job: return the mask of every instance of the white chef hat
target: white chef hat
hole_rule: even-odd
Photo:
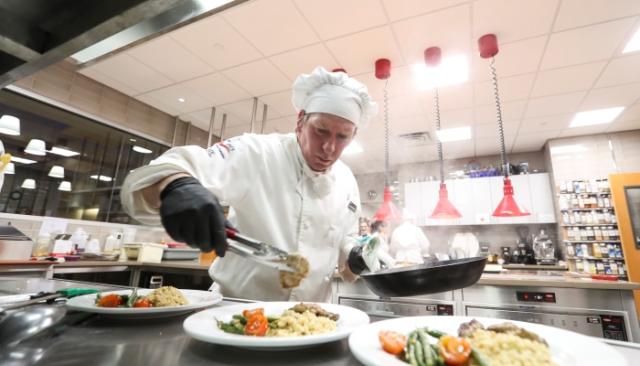
[[[321,67],[316,67],[312,74],[303,74],[298,77],[293,85],[292,101],[296,111],[305,110],[306,114],[319,112],[332,114],[346,119],[354,123],[357,127],[361,127],[377,114],[377,104],[371,100],[365,85],[350,77],[345,72],[329,72]]]

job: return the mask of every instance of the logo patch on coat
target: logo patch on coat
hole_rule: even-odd
[[[213,157],[215,155],[219,155],[222,159],[226,159],[228,155],[232,152],[236,150],[236,148],[234,145],[234,139],[227,139],[229,140],[222,141],[215,144],[208,148],[207,151],[209,157]]]
[[[351,211],[355,213],[357,209],[357,208],[356,204],[350,201],[348,205],[348,209]]]

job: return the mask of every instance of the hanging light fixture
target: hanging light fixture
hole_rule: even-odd
[[[451,219],[460,218],[461,215],[448,198],[448,193],[444,176],[443,150],[440,138],[438,138],[437,147],[438,153],[440,177],[439,198],[437,203],[430,217],[433,219]],[[439,47],[429,47],[424,52],[424,58],[427,66],[435,68],[440,65],[441,59],[441,51]],[[438,88],[437,85],[434,89],[434,105],[435,113],[436,131],[441,131],[439,104]]]
[[[36,187],[36,183],[34,179],[31,179],[29,178],[24,180],[21,186],[21,188],[26,189],[35,189]]]
[[[10,162],[11,163],[8,163],[5,169],[4,174],[15,174],[15,167],[14,163]]]
[[[0,119],[0,133],[9,135],[16,136],[20,135],[20,119],[14,116],[8,115],[3,115]]]
[[[56,178],[64,178],[64,167],[56,165],[52,166],[48,175],[49,177]]]
[[[389,137],[388,104],[388,93],[387,89],[390,72],[391,62],[387,59],[378,59],[375,63],[375,77],[381,80],[385,80],[384,92],[384,114],[385,138],[384,142],[385,162],[385,183],[383,199],[383,203],[374,215],[374,220],[383,221],[393,221],[401,219],[401,213],[395,206],[393,202],[393,194],[390,186],[389,171]]]
[[[494,211],[492,216],[501,217],[505,217],[526,216],[531,214],[520,207],[514,199],[514,190],[509,177],[509,165],[506,154],[503,125],[502,121],[501,108],[498,90],[497,75],[494,64],[495,60],[494,56],[498,53],[497,37],[493,34],[486,34],[479,38],[478,43],[481,57],[486,59],[491,57],[490,68],[493,85],[497,116],[499,138],[501,151],[501,161],[504,177],[503,198]]]
[[[71,191],[71,182],[69,181],[62,181],[59,185],[58,190],[63,191]]]
[[[25,148],[24,152],[30,154],[40,156],[45,156],[46,154],[46,145],[44,141],[39,139],[31,139]]]

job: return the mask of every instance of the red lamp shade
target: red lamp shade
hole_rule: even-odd
[[[462,216],[459,212],[448,199],[448,192],[445,183],[440,183],[439,195],[439,199],[432,214],[431,214],[430,218],[435,219],[452,219],[459,218]]]
[[[389,186],[385,186],[384,190],[383,203],[374,215],[373,219],[377,221],[393,221],[400,220],[402,216],[400,211],[393,205],[392,193]]]
[[[502,217],[507,217],[526,216],[530,215],[530,213],[521,208],[517,203],[514,198],[514,190],[510,180],[508,177],[505,177],[504,182],[504,194],[503,198],[491,216]]]

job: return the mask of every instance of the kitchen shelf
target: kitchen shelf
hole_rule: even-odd
[[[565,195],[583,195],[602,196],[609,196],[611,195],[610,191],[609,193],[599,192],[582,192],[578,193],[574,192],[561,192],[558,194]]]
[[[624,258],[622,257],[596,257],[588,256],[586,257],[565,257],[569,260],[581,260],[585,259],[590,260],[611,260],[624,261]]]
[[[579,241],[571,240],[563,240],[563,242],[568,243],[574,244],[591,243],[605,243],[618,244],[622,242],[619,240],[577,240]]]
[[[562,227],[585,227],[602,226],[606,227],[607,226],[617,226],[617,223],[605,223],[603,224],[561,224]]]
[[[585,211],[604,210],[609,210],[613,211],[614,209],[614,207],[598,207],[596,208],[573,208],[563,209],[559,210],[562,212],[581,211]]]

